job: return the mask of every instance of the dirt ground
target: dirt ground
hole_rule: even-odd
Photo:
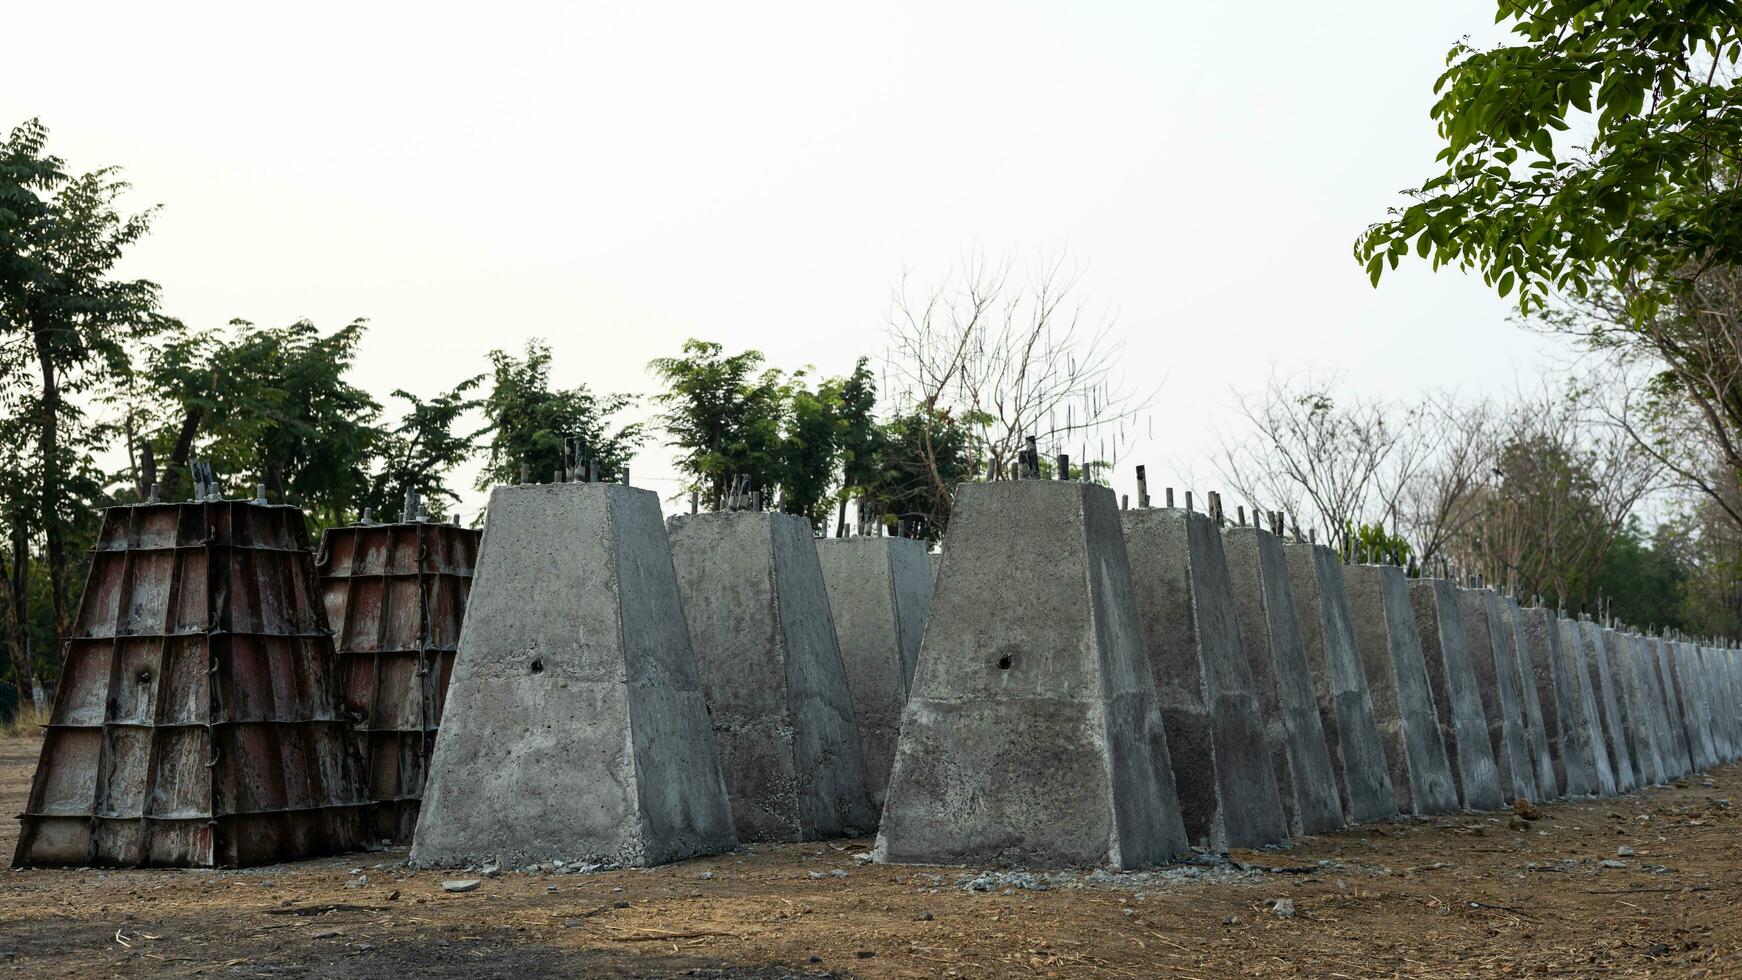
[[[1232,862],[1132,874],[1072,873],[1030,875],[974,869],[877,866],[860,861],[870,839],[766,847],[650,870],[583,874],[410,872],[402,849],[239,871],[0,871],[0,972],[34,977],[189,976],[347,977],[609,975],[706,977],[1104,975],[1117,977],[1606,975],[1742,976],[1742,822],[1730,800],[1742,771],[1728,766],[1711,775],[1616,800],[1540,807],[1540,819],[1480,815],[1364,826],[1274,852],[1234,854]],[[22,810],[40,743],[34,738],[0,739],[0,807]],[[444,893],[443,880],[484,877],[475,892]],[[18,827],[12,820],[0,831],[0,854],[11,855]]]

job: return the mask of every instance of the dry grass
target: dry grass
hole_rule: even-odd
[[[0,725],[0,737],[12,738],[35,734],[48,720],[47,711],[39,715],[33,703],[27,700],[21,704],[11,720]]]

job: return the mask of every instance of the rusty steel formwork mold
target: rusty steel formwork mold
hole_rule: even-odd
[[[297,508],[213,499],[196,502],[121,506],[105,512],[28,803],[14,860],[15,866],[238,866],[335,853],[364,846],[368,806],[339,706],[333,643],[320,603],[303,514]]]
[[[397,843],[410,843],[416,825],[422,793],[452,669],[482,532],[449,524],[415,521],[394,524],[360,525],[327,530],[318,560],[328,619],[335,631],[345,713],[354,720],[357,746],[363,759],[367,795],[376,802],[374,834]]]

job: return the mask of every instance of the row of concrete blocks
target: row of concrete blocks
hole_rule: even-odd
[[[1111,492],[1081,484],[1033,481],[960,487],[880,827],[877,859],[909,863],[1135,867],[1170,860],[1189,850],[1260,846],[1369,820],[1501,808],[1511,800],[1614,795],[1736,758],[1742,747],[1742,667],[1735,652],[1612,630],[1442,580],[1409,578],[1396,566],[1342,565],[1330,549],[1245,527],[1223,529],[1206,515],[1173,509],[1116,510]]]
[[[412,854],[419,865],[569,862],[644,865],[719,851],[741,840],[807,839],[870,829],[882,814],[877,856],[899,862],[1128,867],[1171,860],[1189,847],[1257,846],[1365,820],[1632,788],[1731,758],[1741,742],[1729,655],[1603,631],[1434,580],[1406,582],[1397,568],[1343,567],[1328,550],[1173,509],[1118,511],[1108,490],[1069,482],[1024,481],[960,487],[934,598],[919,546],[887,539],[817,543],[802,521],[765,514],[699,515],[662,523],[652,494],[601,483],[505,488],[496,491]]]
[[[807,840],[869,832],[875,824],[931,596],[932,578],[922,542],[884,537],[818,541],[804,519],[761,511],[676,516],[664,524],[656,495],[617,484],[565,483],[499,488],[493,493],[445,710],[413,841],[413,862],[423,865],[570,863],[645,866],[733,848],[741,841]]]

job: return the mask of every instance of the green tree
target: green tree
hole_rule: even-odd
[[[480,432],[463,433],[455,430],[464,414],[483,405],[482,400],[466,397],[484,380],[481,374],[462,381],[456,388],[428,400],[397,388],[391,395],[409,404],[398,426],[383,432],[377,444],[375,466],[360,506],[371,511],[377,519],[394,520],[400,515],[406,489],[415,489],[437,518],[446,515],[448,505],[460,499],[447,485],[446,476],[474,453]]]
[[[1648,537],[1637,518],[1633,518],[1622,528],[1604,554],[1594,576],[1593,591],[1606,602],[1605,611],[1627,624],[1642,628],[1654,627],[1683,628],[1682,587],[1686,574],[1679,560],[1676,529],[1667,523]]]
[[[91,516],[81,512],[92,494],[92,451],[98,439],[75,399],[132,372],[131,342],[174,324],[159,312],[159,287],[147,280],[118,278],[113,271],[128,249],[147,233],[154,210],[126,216],[117,207],[128,186],[112,166],[80,175],[69,174],[62,159],[46,153],[48,130],[36,119],[15,128],[0,146],[0,335],[29,352],[24,357],[8,354],[4,413],[27,421],[34,457],[32,507],[9,506],[9,518],[26,522],[25,537],[42,541],[49,580],[56,652],[70,624],[73,585],[70,566],[78,524]]]
[[[845,535],[847,505],[850,497],[872,495],[877,488],[882,458],[885,451],[885,432],[876,419],[876,379],[869,366],[868,359],[861,356],[850,375],[837,381],[835,392],[839,425],[837,441],[841,468],[841,487],[838,494],[837,537]]]
[[[163,346],[152,359],[151,380],[176,408],[170,423],[157,435],[156,448],[173,464],[158,482],[172,498],[188,491],[185,463],[196,456],[208,459],[222,479],[239,481],[231,493],[265,485],[269,499],[301,506],[316,528],[349,522],[370,489],[369,465],[384,436],[376,422],[380,404],[347,380],[366,326],[360,319],[326,336],[306,320],[281,328],[262,328],[237,319],[229,332],[197,331]]]
[[[668,445],[678,450],[677,468],[691,478],[688,489],[701,492],[705,505],[714,510],[723,506],[730,479],[748,476],[751,488],[766,493],[781,485],[790,456],[782,437],[791,393],[780,371],[765,367],[762,353],[752,350],[727,356],[719,343],[691,339],[684,343],[681,356],[656,359],[648,366],[666,387],[655,399],[667,409],[658,420],[669,436]]]
[[[875,482],[874,498],[890,531],[930,542],[940,541],[948,527],[953,489],[957,484],[975,479],[973,429],[943,410],[932,410],[928,418],[923,407],[897,416],[882,426],[880,467]]]
[[[1411,251],[1441,266],[1477,269],[1503,296],[1517,289],[1522,310],[1542,307],[1556,290],[1582,295],[1604,285],[1630,288],[1635,309],[1644,313],[1700,271],[1719,264],[1742,264],[1742,190],[1736,183],[1742,135],[1742,89],[1735,68],[1742,51],[1742,9],[1732,0],[1499,0],[1497,22],[1510,22],[1515,41],[1483,51],[1461,42],[1451,49],[1431,112],[1443,144],[1436,161],[1443,167],[1414,192],[1415,202],[1367,230],[1355,245],[1374,282]],[[1590,125],[1589,145],[1571,152],[1556,135]]]
[[[548,343],[529,341],[521,358],[498,349],[491,352],[490,390],[482,405],[487,424],[478,436],[486,441],[486,464],[477,481],[477,489],[486,490],[495,485],[520,483],[523,466],[532,480],[541,481],[564,468],[567,437],[579,439],[581,454],[597,464],[600,480],[620,480],[644,434],[640,423],[611,428],[611,418],[634,403],[631,397],[620,394],[597,396],[583,385],[565,389],[553,388],[550,376],[552,357]]]
[[[839,455],[842,426],[838,379],[826,381],[813,390],[806,386],[803,372],[795,375],[782,387],[787,404],[778,473],[781,509],[787,513],[806,517],[816,529],[825,529],[829,507],[834,498],[836,460]]]

